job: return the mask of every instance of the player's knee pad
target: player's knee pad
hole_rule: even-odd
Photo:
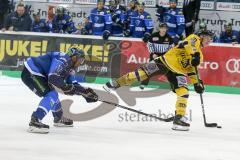
[[[184,87],[181,87],[175,90],[175,91],[177,95],[176,108],[176,113],[177,115],[181,115],[184,116],[186,112],[187,103],[189,95],[188,89]]]
[[[144,72],[149,76],[150,76],[154,73],[158,72],[159,70],[159,68],[155,61],[153,60],[154,61],[150,61],[150,62],[145,64],[141,67]]]
[[[49,92],[43,97],[49,98],[50,102],[50,104],[51,108],[52,108],[59,103],[60,103],[59,100],[57,91],[53,90]]]

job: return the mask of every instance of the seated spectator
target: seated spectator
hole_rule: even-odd
[[[17,7],[16,11],[13,12],[8,15],[7,16],[4,23],[4,28],[2,29],[3,31],[7,30],[12,31],[30,31],[31,29],[32,20],[30,16],[25,10],[24,4],[20,3],[17,6]]]
[[[70,34],[76,32],[76,27],[74,26],[74,22],[73,22],[71,17],[67,14],[66,13],[65,14],[66,10],[64,7],[60,6],[57,8],[56,15],[55,14],[54,18],[52,22],[52,32],[57,33],[66,33]]]
[[[47,24],[49,28],[50,31],[52,31],[52,22],[55,16],[55,10],[54,6],[48,6],[48,13]]]
[[[137,11],[134,12],[131,17],[130,29],[129,33],[127,32],[124,33],[125,36],[130,36],[138,38],[143,38],[144,42],[147,42],[151,35],[151,33],[153,29],[153,20],[151,18],[150,14],[148,12],[144,11],[145,5],[144,3],[137,3]]]
[[[9,0],[0,0],[0,30],[3,26],[4,20],[4,18],[7,13],[9,13],[10,9]]]
[[[108,39],[108,38],[111,34],[112,20],[110,12],[105,6],[104,8],[105,2],[105,0],[98,0],[97,5],[97,7],[91,10],[90,14],[88,18],[88,22],[85,27],[85,34],[87,30],[88,35],[89,34],[95,35],[99,35],[103,36],[103,39]]]
[[[49,32],[49,27],[47,23],[46,24],[46,19],[40,19],[40,13],[33,13],[33,17],[32,30],[34,32]]]
[[[233,24],[229,23],[225,25],[224,26],[224,30],[226,30],[222,32],[220,36],[220,43],[227,43],[238,44],[240,42],[240,38],[239,33],[238,31],[232,29],[232,25]]]

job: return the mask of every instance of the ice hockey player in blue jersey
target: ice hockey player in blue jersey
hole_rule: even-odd
[[[126,8],[124,6],[120,5],[120,1],[118,0],[110,0],[109,3],[109,9],[112,16],[112,34],[113,36],[122,37],[123,35],[124,25],[125,20],[126,22]]]
[[[57,8],[56,15],[55,14],[54,18],[52,22],[52,32],[55,33],[66,33],[70,34],[76,32],[77,30],[75,26],[74,27],[74,22],[73,22],[71,17],[67,14],[66,13],[65,14],[66,10],[64,7],[60,6]]]
[[[130,21],[131,17],[136,10],[137,10],[137,6],[138,2],[137,0],[130,0],[129,5],[129,7],[126,13],[126,18],[128,22],[129,20],[129,25],[130,23]]]
[[[34,20],[32,24],[32,31],[35,32],[49,32],[50,30],[50,29],[46,21],[46,19],[40,19],[40,13],[33,13],[33,18]]]
[[[157,6],[156,16],[157,16],[159,21],[162,23],[166,23],[168,26],[168,33],[173,39],[175,44],[177,44],[182,37],[182,35],[185,29],[185,19],[183,13],[181,9],[177,8],[177,5],[178,1],[176,0],[169,0],[170,7],[166,8],[162,6]]]
[[[130,31],[129,24],[130,26],[131,18],[133,14],[137,9],[137,7],[136,7],[138,2],[136,1],[138,0],[130,0],[128,6],[128,8],[126,12],[126,16],[124,22],[123,22],[124,24],[124,36],[126,36],[126,37],[130,35],[126,35],[125,34],[129,34],[130,33],[125,31]]]
[[[225,25],[224,26],[225,31],[222,32],[220,36],[220,43],[229,43],[236,44],[240,43],[240,35],[238,31],[232,29],[232,25],[233,24],[229,23]]]
[[[92,10],[89,16],[89,22],[86,24],[85,29],[86,29],[88,33],[92,33],[94,35],[98,35],[103,36],[103,39],[108,39],[111,34],[112,22],[112,20],[110,12],[105,6],[104,8],[105,0],[98,0],[97,5],[97,7]]]
[[[58,97],[58,93],[55,88],[60,89],[66,95],[81,95],[85,98],[87,102],[97,102],[98,98],[97,94],[90,88],[83,87],[78,83],[69,81],[74,76],[75,70],[79,66],[84,63],[85,59],[83,51],[75,47],[71,47],[66,53],[56,52],[50,52],[38,57],[32,57],[28,58],[24,64],[24,68],[22,72],[21,78],[25,85],[37,95],[42,98],[39,104],[37,109],[32,113],[31,119],[28,131],[34,133],[49,133],[49,126],[40,122],[47,114],[51,109],[54,119],[54,126],[59,127],[69,127],[73,126],[73,121],[63,116],[63,112],[61,104]]]
[[[143,38],[144,41],[147,42],[151,35],[151,33],[153,29],[153,21],[150,15],[150,14],[145,11],[144,10],[145,4],[143,3],[137,3],[137,11],[134,12],[131,18],[130,29],[129,35],[136,38]],[[125,33],[125,35],[128,35],[128,34]]]

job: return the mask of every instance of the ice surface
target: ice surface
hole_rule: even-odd
[[[45,135],[26,133],[32,111],[35,109],[40,99],[36,96],[18,79],[4,77],[0,77],[0,160],[101,160],[239,160],[240,150],[240,116],[239,95],[208,93],[204,93],[204,98],[208,122],[216,122],[222,125],[223,129],[211,128],[204,128],[203,123],[199,95],[192,92],[190,94],[188,110],[192,110],[192,118],[191,127],[189,132],[179,132],[171,130],[171,123],[158,122],[154,121],[147,122],[143,120],[138,122],[136,118],[132,117],[133,122],[121,120],[126,111],[120,108],[117,108],[101,117],[93,120],[82,122],[75,122],[75,128],[56,128],[52,126],[52,118],[50,113],[45,119],[44,122],[51,125],[50,133]],[[175,94],[168,93],[164,95],[151,98],[138,98],[136,105],[131,107],[150,113],[156,113],[160,110],[165,113],[174,113]],[[61,96],[61,99],[69,98],[75,100],[70,112],[79,113],[90,111],[98,106],[101,103],[88,104],[81,98],[76,96],[72,97]],[[101,89],[101,85],[86,84],[85,86]],[[128,106],[121,99],[120,104]]]

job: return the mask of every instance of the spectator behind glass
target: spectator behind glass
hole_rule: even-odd
[[[238,44],[240,42],[240,38],[239,33],[238,31],[232,29],[232,24],[230,23],[228,23],[224,25],[224,28],[226,30],[222,32],[220,36],[220,43],[227,43]]]
[[[4,22],[4,26],[2,30],[5,31],[5,30],[14,31],[30,31],[31,29],[32,20],[30,16],[26,11],[25,13],[25,8],[23,4],[21,3],[20,2],[17,6],[17,7],[16,11],[12,12],[13,13],[8,14]]]
[[[0,30],[3,26],[5,14],[6,16],[7,12],[8,14],[10,9],[9,0],[0,0]]]
[[[48,6],[48,15],[47,24],[49,28],[50,31],[52,31],[52,22],[54,18],[55,14],[55,7],[53,6]]]
[[[70,34],[76,32],[77,30],[75,26],[74,27],[74,22],[73,22],[71,17],[67,14],[66,15],[66,10],[63,6],[59,6],[57,9],[56,14],[54,17],[54,19],[52,21],[52,32],[57,33],[66,33]]]
[[[34,32],[49,32],[49,27],[47,23],[46,24],[46,19],[41,19],[40,17],[40,13],[33,13],[33,17],[32,30]]]

